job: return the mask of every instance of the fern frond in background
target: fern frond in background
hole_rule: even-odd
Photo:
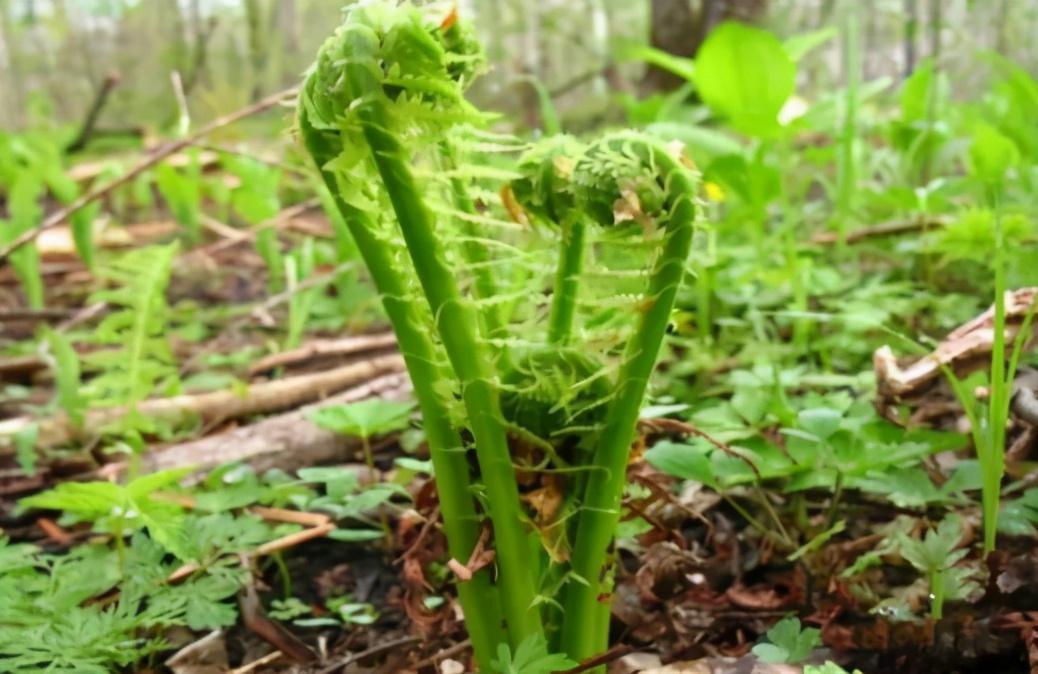
[[[103,350],[92,353],[85,358],[85,365],[101,372],[85,386],[86,396],[105,406],[126,406],[132,410],[159,387],[170,393],[178,387],[177,371],[167,335],[169,311],[165,295],[170,279],[172,265],[180,246],[175,243],[138,249],[121,256],[111,266],[99,269],[99,276],[115,283],[116,287],[97,291],[90,301],[109,303],[115,310],[104,318],[97,328],[94,339],[98,344],[118,346],[113,350]],[[148,420],[131,411],[127,422],[145,429],[151,428]]]

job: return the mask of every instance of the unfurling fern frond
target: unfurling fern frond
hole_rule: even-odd
[[[102,345],[116,345],[115,349],[101,350],[85,357],[85,364],[101,372],[86,387],[87,395],[101,406],[127,406],[132,410],[159,387],[170,389],[176,387],[177,371],[166,333],[169,310],[165,295],[170,278],[173,261],[180,247],[175,243],[138,249],[125,254],[109,267],[99,270],[99,275],[115,283],[115,287],[96,292],[90,301],[110,303],[114,309],[98,326],[94,339]],[[148,425],[132,411],[129,421]]]

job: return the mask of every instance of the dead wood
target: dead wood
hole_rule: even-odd
[[[77,135],[65,148],[65,152],[70,154],[81,150],[86,147],[94,133],[96,124],[100,115],[112,92],[121,81],[121,75],[115,71],[105,77],[97,91],[94,99],[81,125]]]
[[[852,231],[847,233],[844,238],[844,242],[848,244],[854,244],[870,239],[907,234],[922,230],[939,229],[947,226],[947,221],[940,218],[933,217],[924,219],[901,220],[886,222]],[[836,232],[821,232],[814,235],[811,239],[812,244],[833,245],[840,242],[840,235]]]
[[[250,367],[249,372],[252,376],[279,368],[325,358],[338,358],[387,349],[397,346],[394,334],[390,332],[378,334],[358,335],[337,339],[312,341],[298,348],[273,354],[259,360]]]
[[[920,391],[928,384],[940,378],[943,367],[950,367],[961,375],[958,366],[990,355],[994,339],[994,308],[993,307],[948,334],[932,353],[905,364],[899,363],[890,346],[883,346],[875,352],[873,358],[878,387],[882,395],[889,396],[902,396]],[[1006,327],[1004,332],[1006,343],[1011,343],[1017,336],[1026,315],[1038,295],[1038,288],[1030,287],[1007,292],[1005,298]],[[1038,323],[1031,329],[1038,331]]]
[[[71,203],[47,216],[40,224],[18,236],[7,245],[0,249],[0,261],[6,260],[13,251],[36,239],[42,232],[57,226],[74,213],[96,200],[104,197],[120,186],[128,183],[137,176],[159,163],[168,156],[192,145],[215,130],[276,106],[286,99],[295,96],[298,92],[298,88],[293,87],[264,98],[249,106],[214,120],[193,134],[181,139],[167,144],[157,149],[124,174],[82,195]]]
[[[359,440],[319,428],[307,419],[308,412],[323,406],[353,402],[372,397],[398,399],[406,395],[410,385],[405,373],[398,372],[384,375],[321,401],[226,432],[170,446],[142,457],[142,469],[150,471],[187,466],[195,466],[200,472],[228,462],[239,461],[247,463],[260,472],[274,468],[290,471],[301,467],[347,461],[360,451],[361,446]]]
[[[229,419],[293,408],[343,390],[348,387],[386,374],[400,372],[404,369],[403,359],[398,355],[385,355],[326,371],[252,385],[245,394],[229,390],[145,401],[136,407],[140,414],[163,422],[175,424],[197,418],[208,424]],[[0,455],[12,453],[12,437],[33,423],[38,424],[37,448],[52,447],[96,436],[102,428],[120,419],[130,411],[125,407],[89,410],[81,429],[77,429],[68,416],[63,414],[40,421],[26,416],[0,422]]]

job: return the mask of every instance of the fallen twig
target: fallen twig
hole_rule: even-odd
[[[245,394],[231,390],[147,400],[137,406],[137,413],[169,423],[181,422],[198,417],[207,423],[295,407],[340,391],[355,384],[404,369],[403,359],[396,354],[381,356],[329,370],[250,386]],[[96,435],[106,426],[125,416],[130,410],[120,407],[90,410],[86,415],[82,428],[78,428],[67,415],[63,414],[51,418],[39,420],[27,416],[0,422],[0,455],[12,453],[13,437],[32,424],[38,424],[37,447],[53,447]]]
[[[289,365],[326,357],[339,357],[390,348],[396,346],[396,338],[392,332],[385,333],[351,336],[339,339],[312,341],[298,348],[273,354],[259,360],[248,369],[251,376]]]
[[[930,217],[924,219],[900,220],[882,223],[850,232],[845,235],[844,241],[848,244],[858,243],[868,239],[905,234],[921,230],[942,228],[948,224],[946,219],[935,217]],[[811,243],[826,245],[833,245],[840,242],[840,236],[838,232],[820,232],[811,237]]]
[[[193,144],[213,131],[278,105],[285,99],[294,96],[299,92],[296,86],[266,97],[246,107],[214,120],[193,134],[159,147],[127,172],[83,194],[71,203],[47,216],[39,225],[24,232],[0,250],[0,262],[6,260],[13,251],[34,240],[44,231],[57,226],[83,207],[105,196],[121,186],[126,184],[167,157]]]
[[[692,435],[702,438],[721,451],[741,461],[750,467],[759,482],[762,478],[760,471],[754,462],[745,454],[728,444],[716,438],[694,425],[684,421],[662,417],[660,418],[644,418],[639,420],[639,425],[643,428],[651,431],[676,433]]]
[[[229,671],[228,674],[247,674],[257,669],[257,668],[275,661],[284,655],[280,650],[276,650],[247,664]]]
[[[467,639],[450,647],[438,652],[411,665],[410,668],[416,671],[420,671],[424,668],[436,665],[442,661],[465,652],[471,648],[471,640]]]
[[[317,427],[306,418],[309,411],[323,406],[356,401],[375,396],[393,399],[406,395],[408,384],[406,373],[398,372],[382,376],[318,402],[226,432],[170,446],[141,456],[142,470],[154,471],[191,465],[201,472],[224,463],[235,461],[245,462],[259,472],[275,468],[289,471],[302,467],[344,461],[354,456],[362,448],[359,440]]]
[[[318,671],[316,674],[331,674],[344,668],[349,665],[376,655],[418,642],[421,638],[414,636],[409,636],[382,643],[355,654],[351,654],[337,659],[326,667]]]
[[[249,581],[243,589],[239,597],[239,605],[241,613],[242,621],[247,628],[265,641],[269,643],[290,659],[300,663],[311,663],[317,659],[317,654],[298,638],[279,623],[270,619],[265,613],[254,584]],[[243,557],[243,565],[248,565],[248,559]]]
[[[68,153],[74,153],[84,148],[92,137],[96,124],[101,112],[109,98],[110,94],[121,81],[121,75],[117,72],[112,72],[107,75],[102,82],[75,138],[64,150]]]

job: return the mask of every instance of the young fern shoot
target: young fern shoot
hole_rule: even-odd
[[[559,231],[554,279],[549,280],[540,256],[480,234],[474,225],[495,220],[476,209],[454,138],[485,119],[462,95],[481,62],[477,43],[453,13],[438,22],[407,3],[369,2],[352,5],[340,30],[324,44],[300,94],[299,131],[377,287],[405,359],[424,422],[451,556],[464,563],[479,541],[481,511],[489,517],[493,535],[495,583],[485,569],[457,587],[479,668],[492,672],[498,652],[547,651],[549,642],[576,660],[604,651],[608,635],[609,552],[616,531],[628,457],[638,416],[685,269],[696,214],[693,173],[659,142],[635,133],[615,133],[588,146],[566,135],[546,139],[520,157],[508,193],[528,216]],[[615,308],[632,304],[629,289],[604,299],[621,304],[589,316],[581,312],[591,284],[581,285],[596,224],[610,227],[625,219],[619,232],[643,234],[654,261],[648,272],[641,262],[622,277],[639,285],[648,277],[647,299],[637,305],[638,326],[618,326],[632,314]],[[494,275],[502,268],[526,274],[534,285],[531,302],[510,316],[501,302],[510,283]],[[528,513],[520,496],[517,465],[526,489],[541,480],[560,495],[558,511]],[[474,446],[479,477],[473,480],[465,451]],[[547,285],[552,287],[546,326],[541,309]],[[618,367],[603,364],[624,346]],[[512,257],[493,257],[495,242]],[[431,165],[440,175],[422,174]],[[608,283],[595,292],[612,292]]]
[[[633,218],[657,229],[646,233],[647,237],[662,235],[638,327],[627,343],[613,398],[594,453],[577,524],[571,570],[585,581],[570,583],[566,589],[562,645],[568,655],[579,660],[605,650],[608,633],[609,599],[609,556],[620,515],[620,503],[626,481],[626,468],[639,414],[649,379],[655,367],[691,247],[696,217],[695,174],[657,140],[632,132],[621,132],[603,138],[592,145],[576,164],[573,178],[580,208],[602,226],[614,225],[617,202],[638,206]]]
[[[433,25],[416,9],[406,5],[368,4],[352,8],[340,29],[323,47],[301,97],[300,116],[303,138],[322,171],[379,289],[400,342],[419,401],[435,466],[442,508],[454,557],[466,561],[474,548],[476,525],[461,435],[452,425],[443,392],[445,380],[432,343],[414,317],[422,312],[387,238],[392,234],[377,227],[377,203],[384,195],[392,206],[416,276],[461,391],[487,495],[489,513],[494,528],[503,612],[512,645],[540,631],[532,572],[528,563],[529,548],[521,519],[517,487],[507,446],[490,357],[478,330],[479,320],[473,304],[461,295],[436,234],[434,220],[417,187],[409,165],[412,160],[406,141],[419,134],[441,140],[453,123],[476,117],[461,95],[478,59],[478,51],[460,23]],[[499,620],[486,600],[493,592],[470,582],[458,586],[478,660],[489,669],[490,645],[498,643]],[[378,195],[349,171],[367,165],[382,184]],[[415,128],[414,119],[422,119],[422,128]]]
[[[579,283],[585,253],[586,227],[584,214],[574,206],[570,183],[574,162],[584,149],[578,141],[566,134],[547,138],[520,158],[518,167],[522,177],[512,182],[511,189],[516,199],[528,213],[558,229],[560,234],[559,259],[553,289],[548,331],[548,344],[564,345],[569,341],[573,327]]]

